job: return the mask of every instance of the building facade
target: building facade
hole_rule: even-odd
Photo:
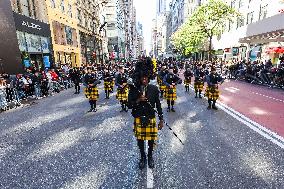
[[[77,11],[78,27],[80,39],[81,59],[82,64],[89,64],[100,63],[104,62],[107,56],[108,52],[106,47],[107,43],[106,32],[105,7],[107,3],[106,1],[101,2],[97,0],[77,0]]]
[[[226,60],[234,59],[237,60],[241,60],[248,59],[252,61],[259,60],[266,61],[264,60],[271,59],[274,64],[283,53],[277,53],[277,51],[273,51],[273,48],[284,48],[284,24],[283,26],[284,14],[280,12],[284,7],[284,0],[277,0],[272,3],[268,0],[253,0],[249,1],[239,0],[229,0],[231,1],[226,1],[229,5],[237,10],[242,14],[242,18],[237,19],[233,22],[228,22],[226,30],[219,38],[215,38],[213,45],[215,50],[219,50],[218,52],[222,52],[224,49],[224,53],[218,56]]]
[[[65,64],[70,66],[77,67],[81,66],[81,61],[80,40],[78,26],[78,21],[76,15],[76,0],[46,0],[47,8],[48,18],[50,25],[54,55],[55,61],[55,66],[65,65]]]

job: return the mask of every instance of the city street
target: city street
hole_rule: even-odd
[[[73,90],[64,91],[52,97],[46,98],[23,108],[14,109],[0,114],[0,188],[105,188],[264,188],[284,188],[284,151],[281,147],[249,127],[245,124],[221,109],[217,111],[207,110],[207,103],[205,99],[195,99],[192,90],[189,95],[185,93],[184,88],[181,84],[178,88],[178,98],[175,113],[166,113],[166,102],[162,100],[165,119],[185,144],[183,146],[166,126],[162,130],[159,135],[159,140],[154,155],[156,166],[153,170],[148,169],[138,170],[139,152],[132,130],[133,119],[130,113],[120,113],[120,107],[113,93],[110,100],[105,100],[102,86],[100,86],[100,99],[98,103],[98,113],[86,113],[89,108],[89,105],[83,94],[75,95]],[[259,103],[253,95],[244,93],[243,89],[247,84],[236,82],[223,84],[221,102],[245,115],[246,108],[251,113],[252,119],[260,116],[259,111],[252,111],[251,107],[258,108],[267,113],[270,107]],[[260,119],[261,124],[271,126],[271,130],[283,135],[280,119],[274,122],[265,117]],[[276,112],[269,112],[272,120],[279,116],[282,105],[280,101],[274,105],[277,106]],[[261,87],[249,85],[248,93],[252,92],[270,96],[262,91]],[[236,96],[237,94],[250,97],[244,101],[241,109]],[[265,97],[255,94],[259,100],[265,102]],[[283,95],[276,98],[283,101]]]

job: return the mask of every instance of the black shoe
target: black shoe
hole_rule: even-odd
[[[202,98],[201,94],[200,96],[199,94],[199,98]]]
[[[219,109],[214,105],[213,104],[212,109],[217,110]]]
[[[195,97],[196,98],[198,98],[197,94]]]
[[[150,169],[153,169],[154,167],[154,161],[152,156],[148,156],[148,165]]]
[[[91,111],[93,112],[97,112],[97,109],[96,108]]]
[[[139,168],[142,169],[144,169],[146,166],[146,157],[142,157],[140,160],[139,164]]]
[[[92,107],[89,111],[88,109],[88,112],[93,112],[93,111]]]
[[[167,108],[167,112],[170,112],[172,110],[169,108]]]
[[[174,108],[172,106],[171,110],[172,112],[176,112]]]
[[[74,94],[78,94],[76,91]]]
[[[210,104],[207,108],[208,110],[212,108]]]
[[[124,109],[121,109],[120,112],[124,112]]]

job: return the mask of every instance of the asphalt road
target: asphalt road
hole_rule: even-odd
[[[165,113],[166,120],[186,145],[181,145],[168,128],[164,127],[159,136],[158,145],[154,153],[156,167],[151,171],[138,169],[139,154],[135,139],[132,132],[132,124],[133,120],[130,113],[119,113],[120,107],[113,94],[110,100],[105,100],[103,93],[98,103],[98,113],[86,113],[90,106],[82,94],[74,95],[72,90],[68,90],[54,96],[41,100],[30,106],[6,112],[0,114],[0,188],[67,188],[145,188],[150,185],[156,188],[284,188],[284,150],[221,110],[215,111],[206,109],[207,105],[205,99],[195,99],[191,91],[189,95],[184,92],[183,86],[178,87],[177,113]],[[164,111],[166,106],[163,100]],[[153,182],[150,180],[153,175]]]

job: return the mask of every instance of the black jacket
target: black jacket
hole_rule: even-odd
[[[137,103],[138,98],[140,97],[141,93],[142,90],[135,87],[134,86],[130,87],[130,89],[128,97],[128,106],[131,110],[132,108],[132,116],[135,118],[143,116],[147,116],[149,118],[154,118],[155,116],[155,110],[152,108],[156,108],[158,112],[159,116],[159,119],[162,120],[163,118],[163,114],[159,97],[159,91],[157,86],[149,84],[146,88],[145,90],[146,92],[146,96],[148,100],[148,102],[141,102]],[[151,105],[148,104],[150,103]]]

